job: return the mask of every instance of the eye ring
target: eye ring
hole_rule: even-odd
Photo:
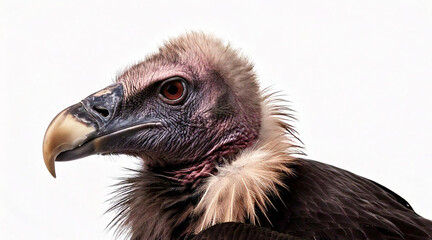
[[[187,87],[184,79],[180,77],[172,77],[162,82],[159,89],[159,97],[165,102],[169,104],[174,105],[181,103],[185,98],[187,94]]]

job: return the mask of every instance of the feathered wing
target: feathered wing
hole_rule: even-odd
[[[385,188],[367,179],[341,169],[322,163],[310,160],[299,159],[293,170],[296,174],[295,177],[289,177],[287,184],[290,190],[281,193],[282,201],[276,205],[277,211],[271,209],[268,214],[271,218],[272,228],[277,231],[291,234],[295,236],[314,239],[432,239],[432,221],[425,219],[414,212],[401,197]]]

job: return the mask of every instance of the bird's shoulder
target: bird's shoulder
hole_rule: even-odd
[[[406,200],[387,188],[366,178],[336,167],[316,161],[304,159],[299,159],[292,166],[294,173],[294,177],[288,176],[285,181],[287,187],[281,190],[280,201],[275,200],[276,206],[269,215],[273,229],[299,236],[320,239],[432,239],[432,222],[423,218],[414,212]]]

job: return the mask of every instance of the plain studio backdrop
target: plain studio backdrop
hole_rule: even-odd
[[[53,179],[46,169],[42,157],[42,140],[47,126],[57,113],[94,92],[112,83],[119,72],[153,52],[167,39],[190,30],[201,30],[214,34],[242,50],[255,64],[262,88],[269,87],[283,93],[299,119],[295,124],[305,145],[309,158],[332,164],[381,183],[404,197],[420,215],[432,219],[432,147],[432,1],[345,1],[216,1],[212,2],[194,1],[8,1],[0,0],[0,77],[1,81],[0,196],[0,239],[114,239],[114,233],[105,229],[114,214],[103,214],[109,207],[108,198],[116,179],[127,174],[123,167],[136,166],[138,160],[127,157],[112,157],[94,156],[72,162],[56,164],[58,179]]]

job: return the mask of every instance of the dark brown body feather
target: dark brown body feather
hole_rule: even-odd
[[[289,187],[289,191],[283,190],[281,197],[284,201],[276,203],[275,210],[270,210],[269,216],[271,224],[267,223],[266,226],[276,231],[290,234],[307,239],[405,239],[432,239],[432,222],[420,216],[411,209],[403,199],[387,189],[367,179],[344,170],[316,161],[299,159],[294,169],[296,177],[287,179],[286,183]]]
[[[294,237],[288,234],[277,232],[268,228],[256,226],[257,225],[231,222],[226,223],[217,224],[193,237],[191,240],[255,240],[303,240],[300,238]]]

